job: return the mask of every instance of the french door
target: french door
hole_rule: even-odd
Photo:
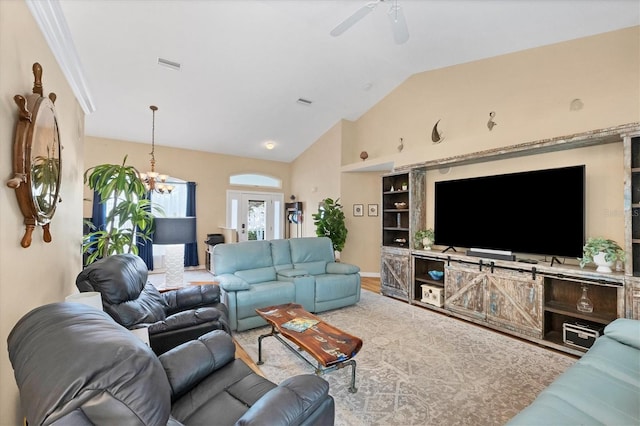
[[[227,227],[237,230],[238,241],[259,240],[267,240],[283,238],[283,223],[284,219],[283,206],[283,193],[227,191]]]

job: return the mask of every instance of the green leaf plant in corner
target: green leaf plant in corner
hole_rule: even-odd
[[[327,198],[321,201],[318,211],[318,213],[312,214],[316,228],[316,235],[320,237],[325,236],[330,238],[332,242],[334,251],[340,252],[343,250],[346,240],[348,231],[345,224],[345,216],[342,210],[342,206],[339,202],[339,198],[335,200]]]
[[[152,209],[157,212],[161,210],[159,206],[155,205],[146,197],[147,191],[138,171],[132,166],[126,165],[127,156],[125,156],[121,165],[109,164],[97,165],[86,170],[84,174],[84,182],[91,189],[99,194],[102,203],[109,203],[112,207],[107,211],[104,229],[97,229],[92,224],[88,224],[92,231],[83,236],[83,253],[89,254],[86,261],[88,265],[96,260],[114,254],[129,253],[138,254],[138,249],[136,243],[139,236],[144,242],[151,241],[152,228],[154,215]]]
[[[589,237],[583,248],[583,257],[579,259],[580,261],[580,267],[582,268],[588,264],[594,263],[594,256],[598,255],[601,252],[605,253],[605,260],[608,262],[614,262],[618,260],[623,261],[625,260],[625,252],[614,240],[597,237]]]

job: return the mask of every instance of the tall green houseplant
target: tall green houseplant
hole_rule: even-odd
[[[127,156],[125,156],[121,165],[113,164],[102,164],[87,169],[84,174],[84,182],[93,190],[99,194],[103,204],[110,201],[113,207],[107,212],[104,229],[96,229],[91,224],[92,232],[83,236],[83,253],[88,253],[87,262],[89,264],[100,258],[122,253],[138,254],[137,238],[141,237],[145,241],[150,241],[153,223],[152,202],[145,197],[147,191],[138,171],[132,166],[126,165]],[[154,206],[154,210],[159,210]]]
[[[320,237],[325,236],[330,238],[332,242],[334,251],[340,252],[343,250],[346,240],[348,231],[345,224],[345,216],[342,210],[342,206],[339,202],[339,198],[335,200],[327,198],[322,201],[317,213],[312,215],[316,229],[316,235]]]

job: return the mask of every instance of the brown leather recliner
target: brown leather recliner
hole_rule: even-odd
[[[197,338],[207,332],[219,329],[230,332],[228,324],[228,308],[220,301],[220,288],[216,285],[193,286],[161,293],[148,281],[148,270],[143,260],[138,256],[131,254],[117,254],[102,259],[86,267],[77,277],[76,285],[80,292],[96,291],[101,294],[104,311],[110,315],[116,322],[129,329],[147,327],[151,348],[159,355],[180,344]]]

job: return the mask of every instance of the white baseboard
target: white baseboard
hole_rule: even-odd
[[[360,272],[361,277],[367,277],[378,278],[380,277],[380,273],[378,272]]]

